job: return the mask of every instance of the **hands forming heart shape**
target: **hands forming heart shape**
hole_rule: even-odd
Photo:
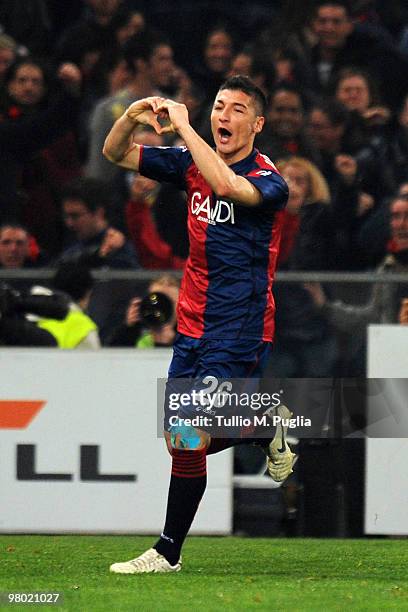
[[[177,131],[170,119],[169,112],[166,108],[163,108],[162,103],[164,102],[164,98],[154,97],[156,98],[146,98],[142,100],[139,100],[130,105],[126,112],[127,117],[136,124],[150,125],[158,134],[173,133]]]

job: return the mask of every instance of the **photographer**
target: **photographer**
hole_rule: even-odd
[[[143,299],[139,297],[132,298],[128,306],[123,324],[116,329],[107,343],[110,346],[121,347],[149,348],[158,347],[172,347],[176,333],[176,308],[179,291],[179,282],[177,278],[168,274],[164,274],[150,283],[147,296]],[[158,294],[157,307],[153,307],[156,301],[152,294]],[[167,303],[163,296],[168,298]],[[159,323],[162,319],[165,323]]]
[[[58,296],[59,292],[68,300],[68,309],[64,318],[49,316],[40,319],[37,324],[41,329],[46,330],[54,337],[60,349],[81,349],[94,350],[100,348],[100,343],[97,325],[86,313],[94,284],[94,280],[90,271],[87,267],[68,262],[59,266],[52,280],[52,289]],[[32,289],[43,294],[51,294],[50,290],[43,287],[36,287]]]
[[[68,303],[65,296],[55,294],[47,295],[33,295],[18,292],[5,283],[0,283],[0,345],[19,347],[57,347],[57,341],[51,333],[44,329],[40,329],[35,322],[27,319],[26,314],[30,313],[40,317],[52,317],[56,319],[63,319],[68,313]]]

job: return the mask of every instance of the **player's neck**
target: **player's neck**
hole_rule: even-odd
[[[252,144],[251,147],[247,147],[244,149],[230,153],[225,153],[217,149],[216,150],[217,155],[229,166],[237,163],[248,157],[252,152],[254,148]]]

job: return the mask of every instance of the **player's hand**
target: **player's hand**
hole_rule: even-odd
[[[66,62],[59,67],[57,72],[57,76],[67,90],[69,90],[73,95],[78,96],[80,95],[80,91],[82,79],[81,71],[75,64]]]
[[[166,99],[158,106],[157,111],[161,119],[169,121],[168,125],[163,126],[161,133],[173,132],[178,131],[187,125],[189,125],[189,121],[188,110],[185,104],[179,103],[169,99]]]
[[[398,317],[399,323],[403,325],[408,325],[408,298],[405,298],[401,300],[401,306]]]
[[[358,169],[356,160],[352,156],[344,154],[338,154],[335,158],[335,170],[339,173],[346,184],[351,185],[355,180],[357,173],[357,169]]]
[[[140,321],[140,304],[142,300],[141,298],[135,296],[130,302],[126,312],[125,322],[126,326],[131,327]]]
[[[318,308],[322,308],[325,304],[327,300],[326,296],[320,283],[316,282],[306,282],[303,286],[309,293],[314,303]]]
[[[106,233],[103,241],[101,246],[99,250],[99,257],[106,257],[110,253],[117,250],[123,246],[125,242],[125,238],[123,233],[118,230],[113,228],[109,228]]]
[[[156,96],[157,97],[150,97],[138,100],[131,104],[126,111],[126,115],[133,123],[137,124],[148,125],[154,128],[154,129],[159,135],[166,132],[171,130],[165,130],[163,126],[159,123],[159,118],[162,118],[158,111],[158,107],[164,102],[164,98]]]

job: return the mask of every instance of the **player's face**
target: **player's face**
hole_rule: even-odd
[[[251,96],[239,90],[222,90],[217,95],[211,115],[211,124],[212,132],[217,152],[228,164],[234,163],[246,157],[252,151],[255,135],[261,131],[264,123],[264,117],[258,116],[254,102]]]
[[[0,265],[5,268],[19,268],[23,266],[24,262],[28,255],[29,247],[28,238],[27,234],[24,230],[16,228],[6,227],[0,232]]]
[[[408,249],[408,202],[401,199],[394,202],[391,207],[391,219],[390,221],[392,238],[393,238],[399,249],[403,250]]]

